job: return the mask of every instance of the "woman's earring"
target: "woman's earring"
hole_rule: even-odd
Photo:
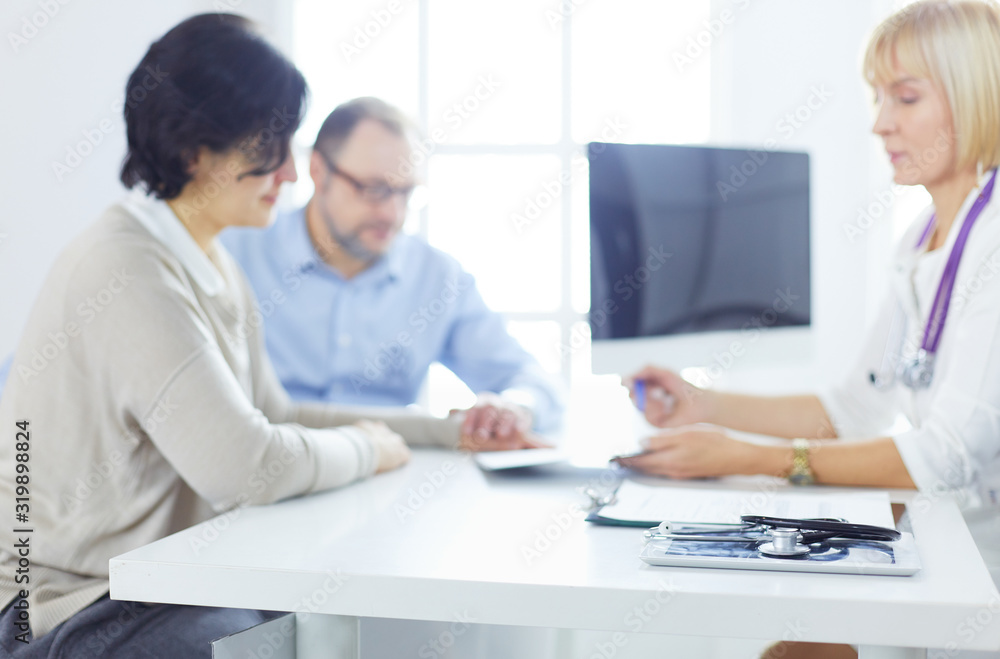
[[[981,179],[983,175],[983,165],[981,161],[977,161],[977,181]]]

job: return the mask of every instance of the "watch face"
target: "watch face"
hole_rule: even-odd
[[[814,477],[808,473],[797,473],[789,475],[788,480],[792,485],[810,485],[814,483]]]

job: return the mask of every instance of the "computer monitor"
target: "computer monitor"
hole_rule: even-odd
[[[776,359],[799,359],[811,355],[810,236],[810,193],[809,156],[805,153],[692,146],[594,143],[588,144],[591,247],[591,327],[594,372],[626,372],[650,361],[674,367],[701,366],[727,369]]]

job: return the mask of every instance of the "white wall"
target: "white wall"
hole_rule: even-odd
[[[888,220],[850,239],[845,229],[891,180],[879,140],[871,134],[870,96],[861,75],[860,60],[868,35],[874,26],[892,10],[888,0],[804,0],[713,0],[715,17],[729,9],[733,18],[713,43],[713,137],[718,143],[759,145],[773,139],[777,149],[802,150],[811,153],[812,188],[813,314],[816,361],[812,369],[816,385],[836,379],[857,351],[873,307],[884,283],[883,269],[891,232]],[[785,115],[798,113],[803,120],[789,121]]]
[[[68,241],[125,191],[117,180],[125,146],[121,99],[127,76],[154,40],[185,17],[204,12],[225,11],[228,6],[267,25],[278,44],[288,44],[290,20],[274,20],[280,13],[277,0],[185,0],[166,2],[147,0],[103,0],[93,4],[78,0],[45,0],[4,0],[0,15],[0,89],[4,90],[0,113],[4,156],[0,161],[0,341],[0,360],[13,350],[36,295],[53,260]],[[67,150],[84,141],[89,130],[99,144],[69,173],[60,178],[53,172],[53,162],[66,162]],[[27,43],[12,43],[11,34],[23,36]],[[42,28],[25,29],[34,19]],[[98,139],[102,123],[107,132]]]

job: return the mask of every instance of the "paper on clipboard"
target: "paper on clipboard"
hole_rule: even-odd
[[[740,515],[763,515],[794,518],[842,518],[852,523],[873,525],[895,528],[888,492],[878,490],[858,492],[807,492],[751,490],[743,491],[644,485],[627,479],[618,489],[613,502],[603,507],[598,513],[599,521],[637,524],[647,522],[654,525],[662,521],[701,523],[740,523]]]

